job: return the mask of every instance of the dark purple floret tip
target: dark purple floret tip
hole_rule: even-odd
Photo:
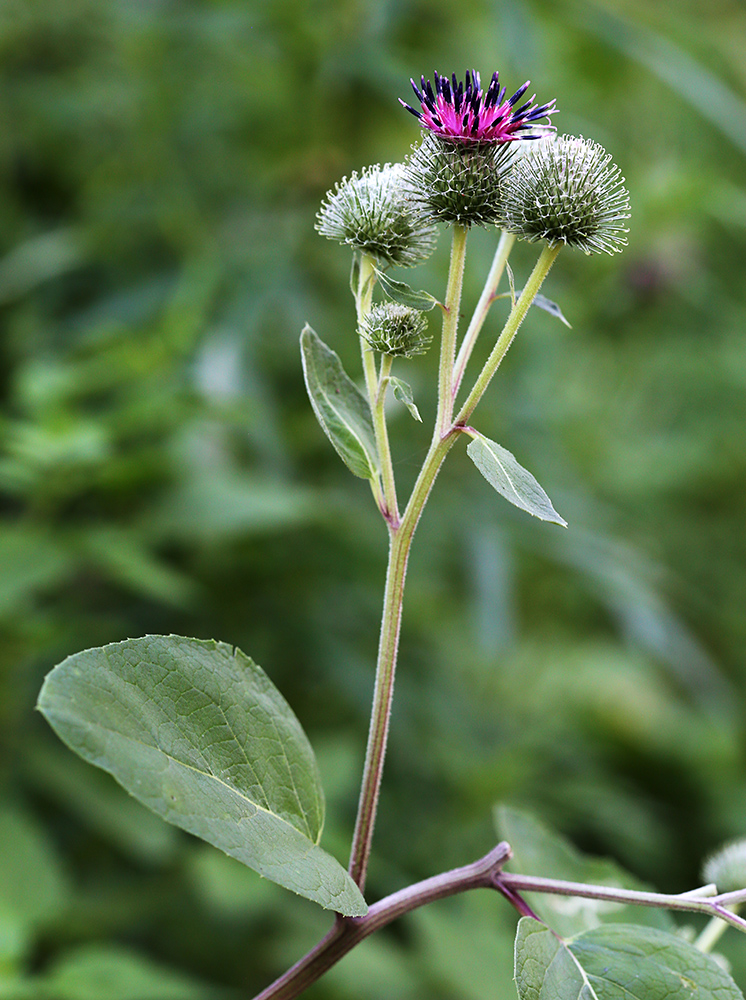
[[[464,82],[460,82],[454,73],[450,78],[434,73],[434,85],[422,76],[420,90],[412,79],[412,87],[421,107],[419,112],[402,101],[402,105],[419,119],[422,126],[444,140],[455,143],[476,144],[504,143],[524,139],[540,138],[555,130],[549,120],[557,111],[554,100],[541,105],[535,105],[535,95],[515,110],[515,106],[528,89],[530,81],[525,82],[506,102],[505,97],[506,87],[500,87],[498,71],[494,72],[486,91],[482,91],[480,74],[475,70],[466,70]],[[546,124],[537,124],[541,118],[547,119]]]

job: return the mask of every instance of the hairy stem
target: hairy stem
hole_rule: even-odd
[[[438,412],[431,446],[418,481],[425,475],[430,478],[428,489],[413,495],[401,520],[392,521],[389,517],[390,545],[373,701],[362,783],[349,866],[350,875],[360,888],[364,889],[381,784],[392,703],[406,569],[413,536],[430,488],[450,444],[443,451],[441,439],[444,427],[452,417],[452,376],[464,266],[467,229],[454,225],[450,268],[445,300],[439,378]]]
[[[514,235],[502,232],[485,285],[458,353],[454,368],[453,391],[454,399],[458,392],[470,357],[479,334],[494,300],[508,258],[516,239]]]
[[[443,898],[476,888],[492,888],[503,864],[510,858],[510,849],[504,841],[477,862],[433,877],[412,885],[387,897],[370,907],[366,916],[357,918],[338,918],[330,932],[308,954],[265,990],[256,996],[254,1000],[291,1000],[318,979],[331,967],[365,938],[397,918],[419,907]]]
[[[362,254],[360,262],[358,286],[355,296],[358,330],[371,308],[373,287],[375,282],[375,260],[367,254]],[[377,388],[377,378],[375,364],[375,353],[363,337],[359,335],[363,371],[369,402],[373,409]]]
[[[547,245],[543,250],[520,296],[512,309],[501,334],[475,383],[473,388],[455,420],[455,424],[462,424],[468,420],[485,391],[511,344],[528,310],[559,252],[561,245],[552,247]]]
[[[390,545],[373,701],[360,796],[349,865],[349,873],[360,889],[364,889],[376,815],[389,727],[407,562],[411,545],[412,532],[404,530],[403,521],[399,528],[390,528]]]
[[[446,296],[444,306],[439,371],[438,400],[438,412],[436,420],[436,430],[442,437],[451,425],[453,410],[453,391],[454,363],[466,248],[467,228],[454,223],[452,237],[451,257]]]
[[[384,517],[393,528],[397,527],[400,522],[395,481],[385,413],[385,402],[389,382],[388,378],[392,367],[393,357],[384,354],[381,359],[380,371],[372,414],[376,443],[381,464],[381,469],[385,506]]]
[[[592,885],[538,877],[501,873],[498,879],[501,885],[513,891],[529,891],[596,899],[689,912],[699,912],[716,916],[741,930],[746,932],[746,921],[727,908],[734,895],[746,896],[746,891],[703,898],[690,892],[676,895],[625,889],[616,887]]]

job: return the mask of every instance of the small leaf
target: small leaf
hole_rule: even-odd
[[[472,431],[474,438],[467,447],[467,453],[481,473],[493,487],[512,504],[545,521],[549,521],[566,527],[567,523],[554,509],[548,496],[532,475],[519,464],[510,452],[482,435]]]
[[[350,276],[350,289],[354,297],[357,299],[360,290],[359,287],[361,268],[361,262],[360,255],[356,250],[353,254]]]
[[[402,305],[421,311],[429,311],[439,304],[438,300],[429,293],[423,290],[414,290],[407,284],[392,278],[380,271],[376,271],[376,275],[382,288],[392,300]]]
[[[318,421],[337,452],[353,473],[360,478],[376,479],[379,467],[369,402],[346,374],[336,353],[324,344],[310,326],[306,324],[301,335],[301,349],[304,375],[309,397]]]
[[[405,382],[395,377],[389,377],[388,381],[393,390],[394,397],[406,406],[412,417],[419,422],[423,422],[417,407],[414,402],[412,390],[410,386]]]
[[[584,933],[565,942],[543,924],[525,916],[519,921],[515,952],[515,979],[520,1000],[689,1000],[743,1000],[742,994],[727,972],[713,959],[679,937],[654,928],[622,924],[607,925]]]
[[[361,894],[340,864],[318,846],[323,823],[324,801],[316,759],[296,716],[261,668],[239,650],[222,643],[171,636],[147,636],[81,652],[66,659],[46,677],[38,706],[59,737],[85,760],[111,773],[130,794],[169,822],[205,840],[275,882],[334,911],[354,916],[367,912]]]
[[[362,288],[360,288],[360,280],[362,264],[360,253],[356,251],[353,255],[350,276],[350,289],[356,301],[367,293],[369,287],[375,278],[375,271],[369,268],[366,279]]]
[[[500,838],[509,841],[514,855],[505,868],[523,875],[545,877],[574,882],[641,890],[651,888],[610,859],[591,856],[581,853],[567,840],[555,831],[548,829],[531,816],[519,810],[502,805],[495,809],[496,828]],[[668,911],[651,907],[642,907],[608,901],[541,893],[525,893],[525,897],[534,912],[565,938],[607,922],[644,923],[665,930],[673,930],[675,925]]]
[[[534,298],[531,304],[547,312],[559,320],[570,329],[572,329],[571,324],[567,321],[558,304],[539,293]],[[521,296],[523,289],[516,294]]]
[[[516,295],[514,275],[512,269],[507,261],[505,265],[508,279],[509,282],[510,294],[512,308],[516,307],[515,306],[517,295]]]

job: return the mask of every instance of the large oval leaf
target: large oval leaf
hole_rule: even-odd
[[[726,971],[711,957],[680,938],[654,928],[620,924],[611,924],[591,930],[565,942],[544,925],[531,918],[522,918],[518,926],[515,957],[515,979],[520,1000],[693,1000],[743,1000],[741,992]]]
[[[347,375],[337,354],[324,343],[310,326],[306,325],[301,334],[301,348],[303,371],[309,397],[319,423],[337,452],[351,471],[360,478],[374,479],[378,476],[379,465],[369,402]]]
[[[111,773],[129,793],[169,822],[205,840],[279,884],[344,915],[360,915],[367,911],[362,895],[339,863],[318,846],[323,823],[324,799],[314,754],[296,716],[261,668],[239,650],[222,643],[171,636],[147,636],[81,652],[66,659],[46,677],[38,706],[60,738],[83,758]]]

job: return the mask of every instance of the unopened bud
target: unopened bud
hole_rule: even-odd
[[[621,251],[626,244],[624,221],[629,218],[629,197],[618,167],[611,162],[611,157],[598,143],[571,136],[545,138],[533,143],[516,160],[503,185],[504,215],[503,228],[527,241],[545,240],[552,246],[562,243],[578,247],[586,253]]]
[[[422,312],[393,302],[387,302],[373,307],[363,321],[360,333],[373,350],[392,356],[410,357],[424,353],[433,339],[427,335],[427,320]]]
[[[400,164],[366,167],[361,174],[354,173],[337,184],[327,195],[317,216],[316,228],[320,234],[368,254],[384,265],[412,266],[426,259],[434,249],[436,232],[432,224],[421,215],[408,199],[403,182],[404,167]]]
[[[449,142],[432,133],[424,133],[422,143],[414,149],[406,163],[406,179],[412,201],[432,220],[468,226],[473,225],[485,226],[497,224],[502,216],[501,182],[512,161],[515,143],[478,143],[468,144]]]

